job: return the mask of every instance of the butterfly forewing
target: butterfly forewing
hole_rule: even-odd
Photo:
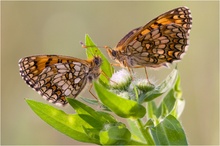
[[[163,65],[166,65],[166,63],[171,63],[176,60],[180,60],[184,54],[188,46],[188,36],[183,28],[179,26],[174,24],[169,24],[171,25],[163,25],[158,28],[153,29],[151,32],[144,36],[137,37],[137,39],[128,44],[127,49],[127,54],[128,52],[131,54],[130,59],[128,63],[129,66],[138,67],[148,66],[149,67],[159,67]]]
[[[180,60],[187,49],[188,45],[189,34],[192,24],[192,19],[190,10],[186,7],[180,7],[169,11],[159,16],[148,23],[145,26],[137,28],[128,33],[118,44],[113,50],[108,50],[110,57],[116,60],[122,66],[130,68],[143,67],[159,67],[165,65],[168,63],[172,63],[173,61]]]
[[[131,38],[131,36],[132,36],[138,32],[142,27],[137,27],[139,28],[134,29],[131,31],[125,36],[124,35],[124,39],[123,37],[117,45],[116,48],[122,46],[125,42],[127,39]]]
[[[46,99],[50,102],[58,104],[65,105],[67,102],[65,98],[66,96],[71,97],[76,97],[84,88],[87,82],[87,77],[91,76],[92,80],[96,73],[98,77],[100,73],[99,68],[101,61],[96,64],[92,63],[93,60],[83,60],[71,57],[64,56],[50,55],[40,55],[38,56],[34,56],[22,58],[19,62],[20,71],[21,77],[25,80],[27,84],[35,90]]]
[[[142,28],[147,30],[143,31],[142,30],[142,34],[146,34],[149,31],[155,28],[157,28],[162,25],[165,25],[173,23],[178,25],[185,29],[188,34],[192,26],[192,19],[190,10],[186,7],[180,7],[175,9],[174,9],[167,12],[159,16],[151,21]]]

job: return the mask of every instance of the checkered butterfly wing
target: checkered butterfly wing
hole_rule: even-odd
[[[192,19],[190,10],[186,7],[180,7],[169,11],[159,16],[148,23],[144,26],[135,29],[130,32],[117,44],[116,49],[122,53],[130,56],[129,60],[126,64],[130,67],[142,67],[146,66],[151,67],[159,67],[166,64],[167,62],[171,63],[176,60],[180,60],[182,56],[185,52],[187,50],[188,44],[189,33],[192,25]]]
[[[87,76],[89,69],[89,65],[87,61],[71,57],[51,55],[41,55],[37,56],[26,57],[19,60],[20,74],[25,81],[29,86],[35,90],[47,100],[50,102],[55,103],[59,105],[63,105],[67,104],[65,97],[67,96],[72,97],[76,97],[81,91],[85,86],[87,82]]]

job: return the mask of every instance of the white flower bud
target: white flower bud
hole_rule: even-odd
[[[136,80],[132,83],[134,87],[134,84],[139,90],[143,92],[147,92],[154,89],[155,87],[155,85],[150,83],[147,79],[140,79]]]
[[[122,90],[126,90],[127,88],[130,84],[132,80],[132,76],[131,75],[127,70],[123,69],[120,70],[113,74],[110,80],[110,85],[113,89]]]

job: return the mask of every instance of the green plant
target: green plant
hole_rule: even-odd
[[[101,102],[99,103],[95,100],[85,98],[81,98],[88,103],[97,104],[102,107],[100,110],[96,110],[78,100],[70,98],[67,99],[71,107],[72,106],[76,113],[74,114],[67,114],[61,110],[55,108],[49,105],[27,99],[26,100],[29,105],[38,116],[54,128],[66,135],[78,141],[102,145],[138,145],[136,144],[145,145],[188,145],[187,140],[183,129],[178,119],[182,112],[184,107],[184,101],[181,97],[182,93],[180,89],[180,78],[176,69],[174,69],[163,82],[156,86],[153,85],[144,80],[133,80],[129,73],[127,73],[124,69],[114,74],[110,81],[105,76],[101,75],[98,81],[94,81],[94,88]],[[103,61],[101,68],[104,73],[110,78],[112,75],[113,69],[103,54],[95,47],[89,47],[87,50],[87,56],[89,58],[96,54],[102,57]],[[86,46],[95,46],[91,39],[86,34]],[[154,99],[163,96],[159,106],[156,106]],[[117,121],[117,116],[121,117],[127,120],[126,124],[120,121]],[[123,78],[123,80],[118,80],[119,78]]]

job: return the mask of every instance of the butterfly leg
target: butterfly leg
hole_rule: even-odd
[[[111,77],[108,77],[106,73],[103,71],[101,71],[101,74],[105,76],[109,81],[114,83],[115,84],[119,84],[114,81],[109,78]]]
[[[115,66],[119,67],[120,65],[121,64],[114,63],[110,63],[111,67],[111,73],[113,74],[114,73],[114,69],[113,66]]]
[[[98,102],[98,98],[91,92],[91,90],[93,86],[92,82],[89,88],[89,92]]]
[[[133,78],[134,73],[133,69],[128,67],[126,67],[129,72],[130,75],[132,80],[134,80],[134,76]]]
[[[120,67],[120,64],[116,63],[111,63],[111,66],[115,66]]]
[[[125,67],[129,72],[132,78],[133,81],[133,73],[134,73],[133,69],[129,68],[126,62],[123,64],[126,64],[122,67]],[[121,65],[116,63],[115,64],[111,63],[112,66],[117,66],[121,67]]]
[[[133,80],[134,80],[134,76],[133,78],[134,73],[133,69],[129,67],[130,66],[126,63],[128,62],[125,62],[123,63],[125,67],[126,67],[129,72],[132,79]]]
[[[148,68],[144,67],[145,72],[147,81],[151,84],[152,84],[149,79],[147,71],[147,69]]]

